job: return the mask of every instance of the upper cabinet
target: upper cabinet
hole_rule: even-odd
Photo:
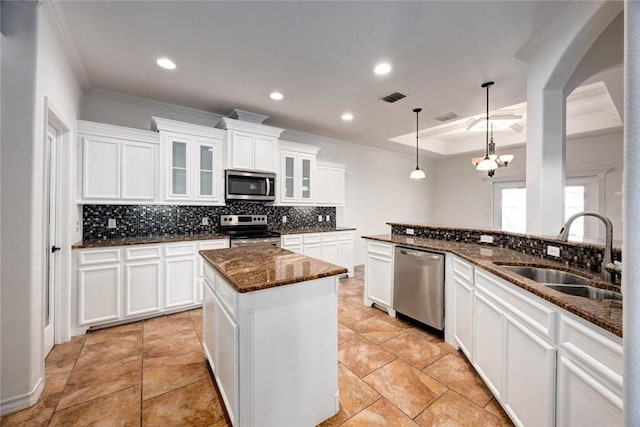
[[[152,202],[157,198],[158,162],[158,135],[153,132],[85,121],[78,121],[78,133],[82,160],[81,167],[81,192],[79,203],[119,203]]]
[[[200,204],[224,204],[223,185],[223,162],[222,157],[225,132],[221,130],[202,126],[188,124],[172,120],[153,117],[153,126],[160,133],[161,157],[160,163],[163,179],[161,179],[162,191],[162,200],[172,202],[181,201]]]
[[[277,193],[277,197],[279,204],[286,205],[314,204],[316,191],[316,156],[321,147],[284,141],[279,141],[280,162],[279,177],[279,190]]]
[[[316,166],[316,186],[317,190],[315,198],[316,205],[321,206],[344,206],[345,202],[345,179],[346,173],[344,164],[325,160],[317,159]]]
[[[227,157],[226,168],[231,169],[264,171],[277,172],[278,168],[278,139],[283,129],[268,126],[257,123],[248,122],[229,118],[223,118],[216,127],[227,130],[226,140],[227,142]]]

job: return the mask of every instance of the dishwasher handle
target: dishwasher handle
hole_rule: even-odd
[[[398,251],[402,254],[421,258],[433,260],[439,260],[441,257],[441,255],[435,255],[430,253],[418,251],[414,251],[406,249],[400,249],[399,247]]]

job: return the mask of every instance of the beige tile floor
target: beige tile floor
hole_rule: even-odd
[[[38,403],[30,408],[1,418],[1,426],[78,426],[101,425],[136,426],[227,426],[227,420],[201,350],[201,309],[181,313],[94,332],[55,347],[45,361],[46,387]],[[350,426],[503,426],[511,423],[463,356],[441,339],[410,324],[390,317],[382,311],[362,305],[363,283],[362,268],[356,268],[356,278],[341,280],[339,298],[339,368],[340,412],[322,424]]]

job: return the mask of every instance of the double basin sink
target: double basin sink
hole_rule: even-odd
[[[548,268],[544,268],[510,265],[500,265],[501,267],[519,275],[540,283],[549,288],[565,294],[598,300],[611,300],[622,301],[622,294],[609,290],[597,288],[590,286],[590,280],[586,278],[564,271]]]

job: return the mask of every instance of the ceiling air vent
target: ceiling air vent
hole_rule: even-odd
[[[453,112],[448,112],[450,113],[447,113],[434,117],[436,121],[445,122],[458,118],[458,116],[457,114]]]
[[[396,92],[382,98],[381,99],[386,102],[391,103],[397,102],[398,101],[406,97],[407,96],[398,92]]]

